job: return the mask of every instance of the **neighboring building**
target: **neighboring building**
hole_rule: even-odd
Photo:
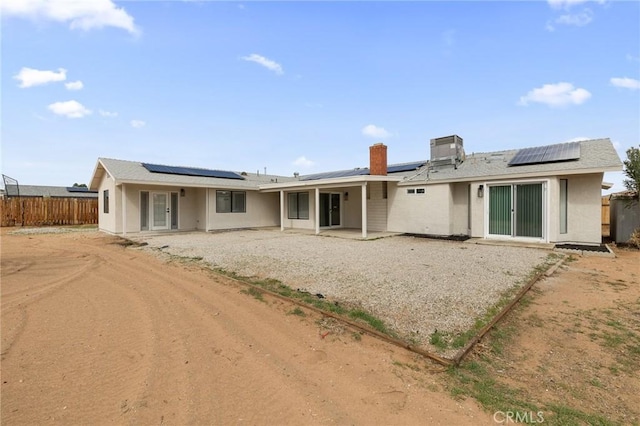
[[[314,230],[318,233],[327,228],[360,228],[364,239],[369,231],[384,231],[436,235],[466,235],[472,237],[548,242],[601,243],[601,188],[604,171],[621,171],[622,164],[609,138],[465,156],[462,138],[455,135],[431,140],[431,160],[387,165],[387,146],[378,143],[370,147],[370,167],[302,176],[286,177],[167,166],[99,158],[91,181],[90,190],[99,190],[99,228],[106,232],[118,234],[146,231],[175,230],[211,230],[271,226]]]
[[[86,187],[63,187],[53,186],[31,185],[21,185],[19,187],[19,197],[36,197],[67,198],[97,198],[98,194],[96,190],[91,191]]]

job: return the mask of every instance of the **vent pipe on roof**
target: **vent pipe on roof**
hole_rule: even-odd
[[[387,176],[387,146],[382,143],[376,143],[370,147],[370,175],[376,175]]]

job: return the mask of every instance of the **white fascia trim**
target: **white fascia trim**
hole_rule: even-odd
[[[202,188],[226,190],[249,191],[259,191],[258,186],[252,187],[226,186],[213,185],[189,183],[162,182],[152,181],[135,180],[125,179],[115,179],[115,185],[119,186],[123,184],[132,184],[139,185],[158,186],[171,187],[182,188]]]
[[[402,177],[395,177],[375,175],[374,176],[366,175],[361,176],[340,178],[301,181],[274,184],[260,185],[259,188],[261,192],[270,192],[282,190],[293,189],[308,187],[312,188],[331,187],[360,186],[364,182],[390,181],[395,182],[401,182]]]
[[[508,175],[510,174],[466,177],[436,180],[426,180],[404,181],[398,183],[398,186],[408,186],[453,183],[479,182],[499,180],[504,181],[522,179],[543,179],[556,178],[560,176],[591,174],[622,171],[622,167],[605,167],[607,168],[587,169],[580,169],[556,171],[544,172],[545,173],[535,172]]]

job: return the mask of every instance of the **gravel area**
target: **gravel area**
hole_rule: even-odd
[[[534,267],[544,262],[549,250],[501,246],[480,245],[402,236],[366,241],[298,234],[271,230],[243,230],[210,234],[204,233],[173,234],[135,237],[148,243],[147,249],[157,249],[163,247],[162,252],[187,257],[201,257],[212,266],[235,272],[242,276],[277,279],[294,289],[303,289],[311,293],[321,293],[331,300],[357,303],[380,318],[400,334],[423,340],[436,330],[455,333],[466,330],[495,303],[503,292],[517,284],[521,285]]]
[[[97,226],[84,226],[82,227],[42,227],[20,228],[16,228],[16,230],[10,231],[9,234],[23,235],[46,234],[55,234],[77,232],[97,232]]]

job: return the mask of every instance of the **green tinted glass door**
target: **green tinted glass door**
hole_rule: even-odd
[[[542,216],[543,209],[542,184],[524,184],[522,185],[515,185],[516,202],[515,207],[515,217],[516,230],[515,235],[521,237],[531,237],[542,238]]]
[[[489,234],[496,235],[503,235],[512,236],[512,189],[511,185],[506,185],[502,186],[489,186]]]

